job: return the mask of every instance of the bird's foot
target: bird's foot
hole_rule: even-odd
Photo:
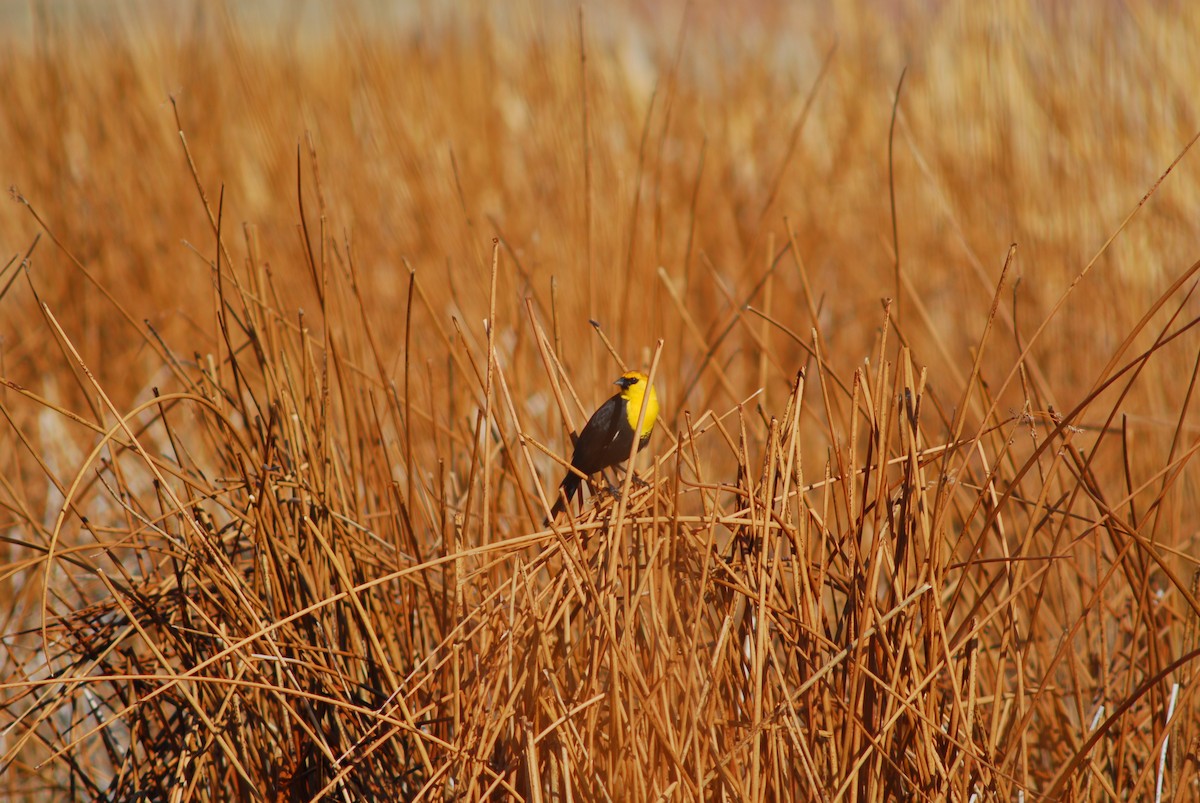
[[[635,475],[630,478],[631,487],[635,489],[641,489],[650,487],[651,483]],[[618,485],[608,484],[605,489],[606,493],[618,501],[621,497],[621,489]]]

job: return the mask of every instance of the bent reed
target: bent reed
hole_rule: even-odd
[[[531,34],[518,17],[472,17],[404,50],[351,16],[314,49],[254,40],[232,21],[198,19],[197,41],[150,47],[119,26],[107,39],[47,26],[39,52],[7,54],[17,112],[0,125],[0,141],[26,152],[0,231],[30,245],[2,271],[0,495],[4,540],[0,786],[7,798],[229,800],[1000,800],[1197,799],[1194,669],[1200,649],[1195,399],[1197,209],[1187,137],[1138,131],[1134,109],[1093,130],[1070,87],[1018,121],[1057,121],[1066,153],[1112,153],[1104,180],[1080,189],[1053,167],[1064,153],[1026,153],[1037,132],[948,134],[928,119],[999,119],[995,104],[1040,102],[1026,69],[1053,95],[1078,59],[1101,58],[1057,27],[1076,22],[1004,6],[990,22],[898,23],[893,35],[919,48],[890,125],[900,68],[873,49],[865,3],[840,36],[772,72],[743,50],[721,76],[703,58],[721,50],[727,12],[700,6],[646,53],[626,52],[599,10],[552,15]],[[577,432],[614,375],[645,368],[662,395],[652,439],[619,489],[544,527]],[[1064,62],[996,61],[993,94],[973,92],[977,60],[997,24],[1061,46]],[[1142,10],[1138,30],[1168,64],[1189,64],[1168,14]],[[194,78],[171,104],[146,87],[173,65]],[[1152,65],[1136,40],[1104,57]],[[962,115],[920,113],[940,103],[973,103]],[[805,20],[772,10],[775,31],[795,30]],[[51,92],[89,76],[94,93]]]

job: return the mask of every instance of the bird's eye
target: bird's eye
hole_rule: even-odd
[[[627,380],[629,385],[632,385],[637,384],[640,380],[635,377],[631,377]]]

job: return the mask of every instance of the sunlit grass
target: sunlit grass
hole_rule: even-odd
[[[9,798],[341,799],[1019,799],[1197,799],[1193,674],[1198,641],[1195,382],[1200,203],[1191,144],[1200,126],[1193,98],[1200,18],[1174,7],[974,5],[745,11],[698,3],[688,9],[494,7],[397,19],[369,8],[281,13],[132,6],[104,21],[72,7],[34,8],[23,47],[0,49],[6,105],[0,120],[0,180],[14,189],[0,211],[0,241],[14,257],[0,273],[0,531],[3,535],[2,785]],[[651,447],[635,464],[648,486],[588,497],[575,521],[542,527],[571,437],[625,367],[651,370],[665,406]]]

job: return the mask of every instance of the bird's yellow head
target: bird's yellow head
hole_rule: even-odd
[[[643,401],[647,395],[646,408],[639,439],[644,441],[649,438],[655,424],[660,409],[655,389],[649,382],[649,378],[646,374],[636,371],[628,371],[613,383],[621,388],[620,396],[627,402],[626,411],[630,428],[636,428]]]

